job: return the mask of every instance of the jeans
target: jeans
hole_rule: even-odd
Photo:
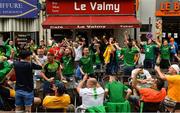
[[[135,66],[125,66],[123,70],[124,74],[124,75],[129,76],[131,76],[131,73],[134,68],[135,70]]]
[[[18,106],[31,106],[33,104],[34,98],[34,92],[33,91],[31,92],[24,91],[22,90],[16,90],[15,101],[15,105]]]

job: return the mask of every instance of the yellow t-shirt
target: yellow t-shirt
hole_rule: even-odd
[[[171,75],[173,76],[168,75],[166,76],[168,83],[168,88],[167,93],[169,98],[173,99],[175,101],[180,102],[180,75]]]
[[[43,101],[43,106],[46,108],[56,109],[63,108],[67,108],[67,107],[70,103],[70,96],[68,94],[64,94],[61,96],[46,96]]]

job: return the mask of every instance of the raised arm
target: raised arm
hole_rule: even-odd
[[[138,92],[140,89],[137,85],[138,81],[137,80],[137,76],[139,72],[141,69],[136,69],[134,73],[134,75],[132,79],[132,85]]]
[[[159,76],[162,80],[167,80],[167,79],[164,73],[162,73],[159,66],[155,66],[155,69]]]
[[[76,89],[79,94],[80,92],[80,90],[83,86],[85,82],[88,78],[87,74],[86,76],[85,74],[82,81],[80,81],[80,84],[79,82],[78,87]]]

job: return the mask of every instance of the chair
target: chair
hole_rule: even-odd
[[[64,108],[45,108],[45,112],[60,112],[64,113],[68,112],[69,113],[73,112],[74,113],[75,109],[74,105],[71,104],[66,107]]]
[[[159,107],[161,102],[147,102],[141,101],[140,104],[140,113],[147,112],[155,112],[159,111]]]
[[[75,110],[75,113],[85,113],[86,109],[86,108],[82,106],[78,106]]]
[[[180,110],[180,103],[178,103],[180,102],[176,103],[176,105],[173,110],[173,112],[177,111],[178,110]],[[178,111],[178,112],[179,112],[180,111]]]
[[[126,102],[121,102],[117,103],[109,102],[105,103],[107,113],[109,112],[110,113],[119,112],[117,113],[121,112],[128,113],[132,110],[131,109],[129,101],[124,101]]]

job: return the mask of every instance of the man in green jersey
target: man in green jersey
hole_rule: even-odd
[[[157,46],[158,45],[153,44],[152,39],[148,39],[148,40],[147,44],[143,45],[145,51],[145,55],[144,66],[146,68],[153,68],[155,65],[156,54],[155,53]]]
[[[14,45],[13,46],[14,42],[8,38],[4,43],[4,46],[6,50],[6,53],[5,54],[7,58],[10,58],[12,54],[13,51],[14,53],[14,55],[17,56],[17,49]],[[8,43],[9,41],[9,45]]]
[[[57,61],[56,61],[54,57],[55,53],[54,49],[50,48],[47,54],[47,56],[48,62],[44,65],[41,75],[44,79],[44,81],[43,90],[45,95],[52,93],[54,91],[50,88],[52,88],[52,85],[57,83],[62,79],[64,79],[61,72],[60,63]]]
[[[74,53],[73,48],[69,47],[66,47],[64,54],[64,55],[61,59],[62,66],[61,64],[62,68],[62,73],[68,83],[70,83],[69,86],[70,84],[69,88],[73,86],[75,82],[74,75],[75,70],[74,65]]]
[[[119,49],[120,49],[123,57],[124,63],[124,67],[123,72],[124,70],[124,75],[126,75],[130,76],[131,75],[131,71],[134,69],[136,64],[135,63],[135,59],[134,59],[136,54],[139,52],[139,48],[136,46],[133,47],[132,42],[128,42],[127,47],[122,48],[118,47],[117,43],[115,46]]]
[[[89,50],[86,46],[83,50],[83,56],[80,60],[80,70],[83,76],[84,75],[88,75],[90,77],[94,77],[94,71],[93,67],[95,60],[95,55],[93,54],[89,54]],[[97,53],[99,53],[99,49],[97,47]]]
[[[164,40],[163,43],[164,44],[160,46],[160,56],[161,60],[160,63],[160,67],[163,69],[168,69],[170,65],[170,52],[173,47],[172,47],[169,45],[168,44],[167,40]]]
[[[122,83],[117,81],[115,76],[110,76],[109,78],[109,82],[106,84],[105,89],[105,93],[108,97],[108,101],[106,105],[107,105],[107,112],[129,112],[130,110],[130,105],[128,101],[127,100],[132,92],[131,89],[130,89]],[[126,94],[126,95],[123,94],[127,93]]]

